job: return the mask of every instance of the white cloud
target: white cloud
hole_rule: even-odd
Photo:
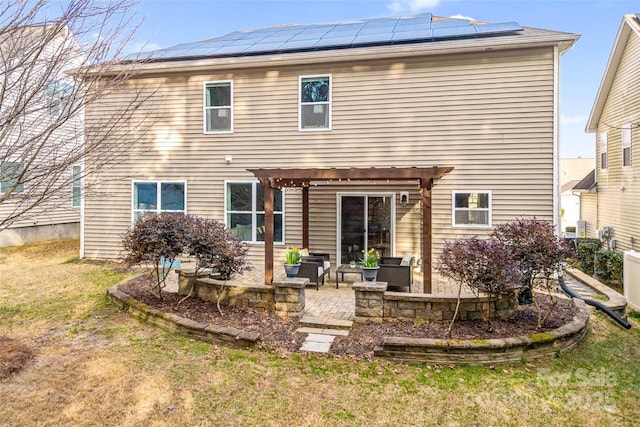
[[[387,8],[393,12],[403,12],[408,10],[414,13],[420,12],[432,9],[440,4],[441,0],[397,0],[387,4]]]
[[[569,125],[570,124],[579,124],[586,125],[586,124],[588,117],[583,115],[569,116],[571,117],[561,114],[560,119],[561,124]]]
[[[450,18],[457,19],[465,19],[471,21],[477,21],[473,18],[468,16],[466,16],[459,14],[455,14],[457,15],[450,16]]]

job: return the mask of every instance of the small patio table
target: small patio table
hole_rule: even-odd
[[[341,274],[341,280],[344,281],[344,275],[345,273],[350,274],[359,274],[362,281],[362,273],[359,265],[352,266],[348,263],[339,266],[336,270],[336,288],[338,288],[338,274]]]

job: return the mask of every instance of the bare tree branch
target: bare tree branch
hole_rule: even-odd
[[[101,184],[100,171],[128,156],[137,146],[137,135],[142,135],[154,119],[134,115],[142,101],[153,95],[153,90],[132,84],[129,79],[135,72],[134,68],[114,73],[111,66],[118,63],[139,25],[132,0],[70,0],[63,2],[40,0],[7,0],[0,8],[0,232],[15,222],[61,206],[70,207],[73,179],[92,177],[84,182],[83,197],[91,197],[92,191]],[[105,94],[120,91],[125,86],[128,93],[117,103],[105,104]],[[90,110],[102,113],[85,124],[84,113]],[[72,171],[73,165],[82,165],[81,174],[74,177]]]

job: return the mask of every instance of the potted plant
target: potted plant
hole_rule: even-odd
[[[376,281],[378,271],[380,267],[378,266],[380,256],[380,252],[371,247],[365,254],[361,261],[362,261],[361,270],[364,281]]]
[[[284,266],[287,277],[297,277],[300,265],[301,257],[300,249],[294,246],[291,246],[286,249]]]

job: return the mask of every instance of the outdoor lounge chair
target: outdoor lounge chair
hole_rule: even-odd
[[[408,254],[403,257],[381,257],[379,265],[380,267],[376,281],[387,282],[388,284],[387,290],[395,292],[411,292],[411,286],[413,282],[413,258]]]
[[[313,282],[315,282],[317,291],[321,281],[323,286],[325,281],[325,276],[329,277],[330,273],[330,255],[326,253],[309,253],[308,255],[304,255],[306,251],[302,250],[303,255],[301,258],[301,263],[298,274],[298,277],[306,278]]]

